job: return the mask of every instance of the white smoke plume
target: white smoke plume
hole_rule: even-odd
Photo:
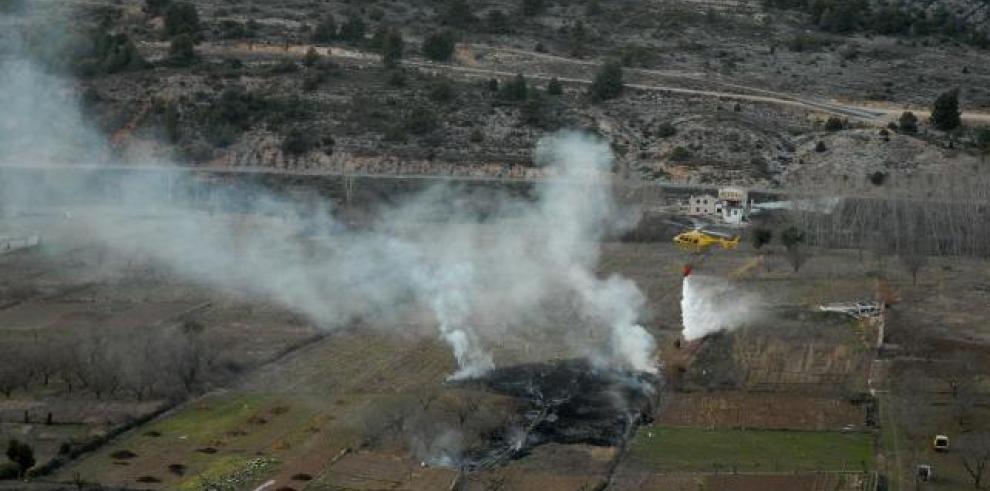
[[[721,278],[692,274],[683,279],[681,307],[683,327],[682,335],[685,340],[691,341],[717,332],[734,330],[745,326],[756,320],[761,311],[759,297],[743,290],[739,286]]]
[[[116,172],[116,190],[93,184],[106,170],[38,173],[27,179],[0,179],[0,229],[6,214],[27,210],[71,210],[71,218],[62,228],[58,239],[95,241],[131,257],[140,257],[195,282],[248,292],[305,315],[317,325],[332,329],[370,318],[385,326],[404,308],[430,311],[439,336],[450,345],[459,368],[453,377],[474,377],[495,367],[497,348],[517,339],[536,339],[559,346],[609,367],[652,372],[656,370],[654,338],[636,323],[645,300],[633,281],[617,276],[601,279],[594,272],[603,235],[628,220],[612,199],[608,177],[613,158],[606,143],[578,133],[561,133],[541,140],[533,156],[553,177],[537,185],[534,200],[495,193],[486,198],[494,211],[482,217],[462,210],[460,204],[479,197],[450,186],[433,188],[382,211],[368,228],[352,229],[334,219],[332,202],[301,203],[256,186],[218,192],[175,165],[169,172]],[[140,167],[168,165],[140,153],[125,152],[120,160],[108,157],[106,137],[93,129],[79,109],[72,83],[38,69],[28,61],[6,58],[0,62],[0,167],[94,164]],[[201,198],[212,193],[215,201],[240,201],[236,213],[215,213]],[[265,223],[263,234],[244,226],[245,216]]]

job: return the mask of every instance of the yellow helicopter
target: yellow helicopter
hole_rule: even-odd
[[[731,250],[738,246],[740,240],[740,236],[703,228],[703,225],[696,222],[694,228],[680,233],[673,237],[673,241],[680,249],[694,253],[701,253],[706,252],[712,246],[717,245],[726,250]]]

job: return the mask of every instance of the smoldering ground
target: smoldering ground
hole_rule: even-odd
[[[453,188],[433,188],[380,211],[366,228],[349,228],[334,218],[334,205],[327,201],[301,203],[253,185],[219,192],[173,164],[146,157],[139,146],[110,153],[106,136],[94,130],[80,110],[75,85],[21,58],[7,58],[0,65],[0,164],[38,173],[5,173],[0,188],[0,206],[7,214],[59,210],[58,241],[96,241],[120,253],[142,258],[189,279],[214,286],[244,290],[306,315],[317,325],[330,329],[373,318],[383,325],[402,308],[412,306],[430,311],[440,337],[450,346],[459,367],[453,378],[476,376],[495,368],[497,348],[515,342],[540,355],[588,357],[598,366],[655,373],[654,340],[638,323],[645,299],[633,282],[620,276],[599,278],[595,273],[601,239],[631,218],[612,199],[608,178],[613,159],[606,143],[578,133],[561,133],[544,138],[534,151],[534,160],[553,177],[537,185],[534,201],[492,192],[483,217],[457,206],[474,198]],[[168,168],[166,179],[161,172],[118,172],[109,186],[102,177],[109,171],[80,165]],[[244,226],[243,217],[267,217],[263,233]],[[215,201],[238,202],[235,213],[211,206]],[[74,172],[47,172],[59,166],[73,166]]]

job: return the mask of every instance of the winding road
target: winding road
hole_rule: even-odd
[[[920,117],[928,118],[930,113],[927,109],[917,108],[880,107],[862,105],[853,105],[766,90],[761,88],[712,80],[703,73],[694,73],[672,70],[656,70],[628,68],[627,72],[685,81],[685,85],[629,83],[625,86],[638,90],[780,105],[841,116],[861,121],[885,124],[905,111],[911,111]],[[319,55],[335,58],[377,63],[380,56],[366,51],[336,47],[301,44],[277,44],[234,42],[230,43],[204,43],[198,48],[201,53],[214,56],[235,55],[258,55],[276,57],[302,57],[312,47]],[[437,72],[455,73],[474,78],[512,78],[517,73],[484,66],[433,62],[417,58],[402,60],[404,65]],[[569,64],[586,68],[596,66],[597,62],[570,58],[544,53],[479,44],[466,44],[461,48],[485,50],[489,53],[500,53]],[[523,75],[532,80],[548,80],[556,76],[561,82],[579,85],[591,84],[591,78],[564,77],[551,73],[528,72]],[[990,124],[990,113],[980,112],[963,112],[962,120],[980,124]],[[696,84],[701,83],[725,87],[725,90],[708,90],[688,87],[691,83]],[[149,48],[167,50],[167,42],[148,42],[141,45]]]

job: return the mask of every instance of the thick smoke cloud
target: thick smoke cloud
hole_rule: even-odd
[[[425,311],[458,362],[456,377],[473,377],[494,368],[502,351],[518,347],[552,356],[563,353],[588,357],[605,367],[655,372],[654,340],[637,322],[645,300],[633,281],[617,276],[603,279],[594,274],[603,235],[627,218],[613,202],[608,179],[612,158],[607,144],[579,133],[562,133],[542,139],[533,156],[553,177],[538,185],[533,200],[496,194],[485,198],[492,212],[482,216],[464,211],[458,204],[479,198],[449,186],[434,188],[381,211],[369,226],[353,229],[336,220],[330,202],[298,202],[258,188],[240,190],[251,198],[236,214],[204,209],[202,195],[216,192],[175,165],[164,180],[162,172],[120,174],[118,190],[92,185],[96,171],[46,174],[47,178],[0,182],[0,210],[7,212],[61,207],[69,219],[61,226],[59,240],[95,241],[131,257],[140,257],[195,282],[248,292],[301,313],[323,328],[332,329],[358,322],[386,327],[404,311]],[[118,161],[108,157],[106,137],[93,130],[79,110],[75,86],[19,58],[0,62],[0,166],[43,166],[105,163],[120,166],[163,165],[133,152]]]
[[[683,327],[682,336],[688,341],[698,339],[717,332],[734,330],[745,326],[755,321],[762,310],[758,297],[721,278],[692,274],[683,279],[681,308]]]

